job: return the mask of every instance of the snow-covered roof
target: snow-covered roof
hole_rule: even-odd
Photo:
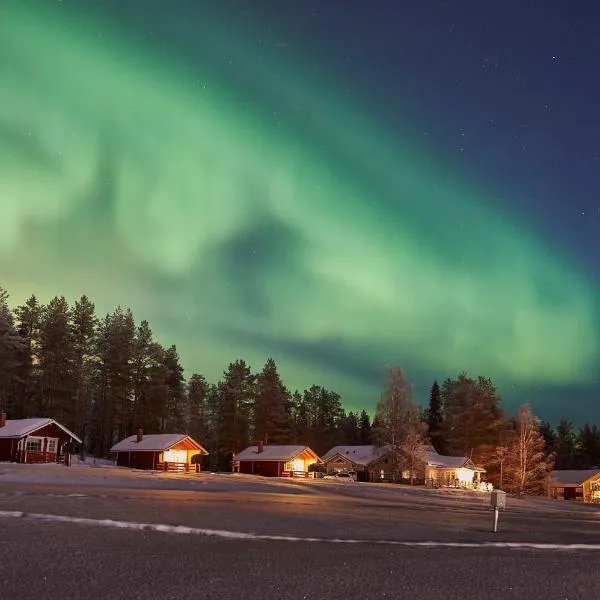
[[[258,445],[251,446],[238,453],[234,458],[235,461],[288,461],[293,459],[307,450],[315,459],[319,459],[318,455],[311,450],[308,446],[296,445],[269,445],[265,444],[261,452],[258,451]]]
[[[423,456],[429,466],[435,466],[445,468],[460,468],[462,467],[471,468],[472,464],[466,464],[471,462],[469,458],[464,456],[449,456],[441,455],[435,452],[425,452]]]
[[[3,427],[0,427],[0,438],[21,438],[34,433],[41,428],[54,424],[62,430],[74,440],[81,444],[81,439],[65,427],[53,419],[49,418],[30,418],[26,419],[8,419]]]
[[[137,442],[137,435],[133,435],[126,438],[113,445],[109,452],[155,451],[162,451],[167,450],[184,440],[188,441],[204,454],[209,454],[202,446],[186,434],[143,434],[141,441]]]
[[[357,445],[353,446],[336,446],[329,450],[322,458],[323,463],[331,460],[338,455],[348,460],[357,465],[365,466],[382,457],[389,451],[389,446],[384,446],[380,447],[375,445]]]
[[[552,471],[552,484],[557,487],[563,486],[568,487],[577,487],[582,486],[583,482],[595,476],[600,475],[600,469],[589,469],[587,470],[558,470]]]
[[[454,469],[463,468],[485,473],[485,469],[481,468],[474,464],[472,460],[465,456],[451,456],[441,455],[434,451],[432,452],[425,452],[423,457],[428,466],[443,468]]]

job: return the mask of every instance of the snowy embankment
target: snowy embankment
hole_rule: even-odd
[[[197,483],[206,477],[201,475],[180,474],[138,470],[115,466],[114,462],[98,459],[90,459],[83,461],[75,459],[70,467],[60,464],[30,464],[0,463],[0,482],[51,484],[62,485],[82,485],[117,487],[155,487],[162,482],[182,482],[186,488],[193,482]]]
[[[139,470],[115,466],[113,462],[101,459],[81,461],[75,457],[70,467],[60,464],[34,464],[0,463],[0,483],[14,483],[51,486],[94,487],[162,489],[189,491],[226,491],[233,488],[247,491],[266,492],[273,491],[281,486],[287,488],[288,493],[298,493],[298,487],[286,485],[280,481],[251,475],[235,475],[228,473],[169,473],[161,471]]]

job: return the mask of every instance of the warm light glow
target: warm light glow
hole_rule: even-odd
[[[164,462],[175,463],[187,463],[187,450],[168,450],[164,452],[163,457]]]
[[[458,468],[460,469],[456,469],[456,479],[463,483],[469,483],[469,484],[473,482],[473,478],[474,472],[470,469],[462,468]]]
[[[437,477],[438,473],[436,469],[431,467],[428,467],[426,473],[426,479],[437,479]]]
[[[303,471],[305,470],[304,465],[305,464],[303,459],[296,459],[292,461],[292,470],[296,472],[297,471]]]

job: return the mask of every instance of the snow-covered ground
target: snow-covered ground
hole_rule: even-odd
[[[318,493],[323,491],[375,501],[392,501],[396,498],[403,503],[413,501],[418,504],[435,506],[441,500],[457,507],[489,506],[490,494],[475,490],[442,488],[438,489],[386,483],[342,483],[320,479],[280,479],[257,476],[225,473],[169,473],[158,471],[144,471],[115,466],[112,461],[91,458],[84,461],[76,460],[68,467],[58,464],[32,464],[0,463],[0,483],[35,484],[50,486],[130,488],[163,489],[189,491],[231,491],[288,494]],[[507,511],[557,513],[583,513],[600,519],[600,506],[533,497],[520,498],[508,496]]]
[[[28,465],[12,463],[0,463],[0,482],[20,482],[25,483],[83,485],[124,486],[129,486],[144,482],[175,481],[181,480],[190,482],[194,479],[206,477],[206,475],[168,473],[152,471],[144,471],[115,466],[111,461],[97,459],[89,459],[85,461],[74,460],[71,466],[67,467],[61,464],[34,464]]]
[[[0,463],[0,484],[7,482],[29,484],[79,486],[98,486],[120,488],[142,488],[196,490],[200,489],[215,491],[227,489],[233,487],[241,487],[249,491],[252,487],[258,491],[267,491],[266,487],[275,488],[284,487],[292,493],[298,491],[298,487],[277,479],[248,475],[204,472],[200,473],[171,473],[160,471],[139,470],[115,466],[114,462],[100,459],[81,461],[77,459],[68,467],[61,464],[34,464]]]

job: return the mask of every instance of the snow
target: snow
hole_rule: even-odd
[[[43,464],[30,464],[0,463],[0,482],[31,483],[54,485],[79,486],[132,487],[145,487],[152,485],[160,487],[160,481],[192,480],[195,474],[184,474],[137,470],[124,467],[116,467],[113,462],[97,459],[89,459],[84,462],[74,458],[71,467],[55,463]]]

